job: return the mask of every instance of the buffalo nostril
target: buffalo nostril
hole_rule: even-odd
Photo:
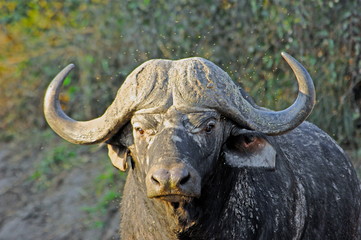
[[[151,183],[158,186],[165,186],[169,182],[170,176],[169,171],[165,169],[159,169],[154,172],[153,173],[150,178]]]
[[[151,176],[151,181],[155,184],[160,185],[160,182],[155,178],[153,177],[155,176]]]
[[[183,185],[187,183],[190,178],[191,177],[189,171],[188,174],[181,179],[179,183],[181,184],[179,185]]]

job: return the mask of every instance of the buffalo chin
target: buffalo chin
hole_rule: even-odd
[[[180,195],[174,194],[165,195],[159,196],[153,198],[163,205],[169,215],[173,220],[174,225],[173,226],[173,231],[179,233],[183,233],[196,224],[199,218],[200,214],[199,209],[195,206],[194,201],[196,197],[190,196]]]

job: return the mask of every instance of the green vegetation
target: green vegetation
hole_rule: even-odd
[[[115,193],[115,191],[110,190],[104,194],[100,199],[96,205],[92,206],[85,206],[81,209],[88,213],[89,217],[87,220],[86,224],[90,226],[91,227],[99,228],[103,228],[105,223],[104,221],[104,217],[111,203],[118,203],[120,202],[120,194],[118,189]],[[118,204],[116,205],[118,208]]]
[[[31,176],[31,180],[35,181],[38,188],[43,189],[49,187],[52,182],[53,178],[58,175],[61,171],[68,170],[80,162],[77,156],[76,148],[69,143],[62,143],[47,152],[42,160],[38,162],[34,172]]]
[[[131,70],[148,59],[157,58],[177,59],[194,56],[200,56],[208,59],[220,66],[253,97],[259,105],[278,110],[286,107],[293,102],[297,88],[293,74],[281,58],[280,51],[286,51],[301,61],[309,71],[315,82],[317,94],[317,103],[310,120],[325,130],[341,144],[349,150],[356,166],[360,166],[361,132],[361,14],[359,1],[317,0],[304,1],[262,0],[237,1],[233,0],[212,1],[208,0],[197,1],[183,0],[178,1],[152,0],[119,1],[101,0],[80,1],[76,0],[54,1],[42,0],[7,0],[0,3],[0,141],[10,141],[31,129],[41,131],[48,129],[42,114],[42,103],[45,90],[51,79],[67,64],[74,63],[77,67],[65,82],[61,98],[64,110],[76,120],[89,119],[101,115],[113,99],[117,90]],[[70,144],[63,143],[49,152],[37,167],[31,178],[46,186],[50,178],[61,170],[75,166],[80,152]],[[114,175],[100,177],[98,188],[113,181]],[[111,191],[100,198],[106,202],[118,195]],[[96,207],[103,208],[103,203]]]
[[[114,168],[111,164],[107,164],[104,172],[97,176],[92,187],[96,188],[96,195],[99,199],[95,205],[85,206],[81,209],[87,212],[89,217],[87,223],[91,227],[100,228],[104,227],[105,221],[104,217],[109,209],[111,204],[115,205],[117,210],[119,204],[121,195],[120,192],[121,190],[119,186],[123,186],[125,179],[125,173],[114,169]]]
[[[315,81],[318,97],[318,103],[310,119],[328,132],[340,142],[359,149],[360,129],[360,95],[361,83],[359,69],[361,65],[361,44],[360,31],[361,15],[358,1],[272,1],[266,0],[236,1],[231,0],[213,1],[191,1],[187,0],[175,1],[79,1],[75,0],[59,1],[31,0],[27,1],[3,1],[0,5],[0,47],[1,51],[0,66],[0,92],[2,137],[14,134],[20,129],[47,127],[41,114],[41,103],[46,86],[59,70],[72,61],[78,67],[67,81],[61,99],[65,110],[76,119],[88,119],[100,115],[110,103],[125,77],[134,67],[151,58],[164,58],[177,59],[196,55],[210,59],[223,68],[253,96],[260,105],[275,109],[281,109],[289,105],[295,97],[295,81],[292,73],[281,59],[280,51],[288,51],[307,67]]]

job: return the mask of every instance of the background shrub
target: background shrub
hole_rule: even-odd
[[[73,0],[58,1],[36,0],[23,1],[17,0],[0,2],[0,126],[2,139],[6,139],[30,128],[42,129],[47,128],[42,115],[42,102],[45,89],[55,74],[69,63],[75,63],[76,69],[67,80],[61,99],[66,112],[76,119],[89,119],[102,114],[113,99],[118,88],[131,70],[144,61],[154,58],[176,59],[194,56],[207,58],[223,68],[254,97],[259,105],[278,110],[287,107],[294,100],[297,88],[293,74],[281,58],[280,51],[287,51],[303,63],[309,71],[315,82],[317,94],[317,103],[310,120],[325,130],[342,144],[356,150],[360,147],[361,65],[361,14],[358,1],[309,1],[257,0],[241,1],[229,0],[213,1],[209,0],[193,1],[189,0],[171,1],[136,0],[132,1],[91,0],[87,1]]]

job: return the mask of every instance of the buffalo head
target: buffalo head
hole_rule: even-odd
[[[202,183],[210,177],[215,166],[221,158],[229,165],[236,167],[258,167],[274,169],[275,163],[275,150],[261,135],[279,135],[291,130],[304,121],[312,110],[315,102],[315,93],[312,80],[304,67],[288,54],[281,53],[295,73],[298,82],[299,90],[297,99],[290,107],[282,111],[273,111],[257,106],[243,90],[235,84],[225,72],[211,62],[201,58],[189,58],[176,61],[164,60],[151,60],[136,68],[127,78],[117,94],[116,98],[101,117],[88,121],[76,121],[67,116],[61,109],[58,98],[62,82],[73,67],[69,65],[54,78],[46,93],[44,107],[45,116],[50,126],[64,139],[77,144],[92,144],[102,142],[108,143],[109,155],[114,165],[123,171],[131,164],[134,176],[146,187],[146,195],[150,198],[160,199],[172,203],[178,203],[200,197],[202,190]]]

